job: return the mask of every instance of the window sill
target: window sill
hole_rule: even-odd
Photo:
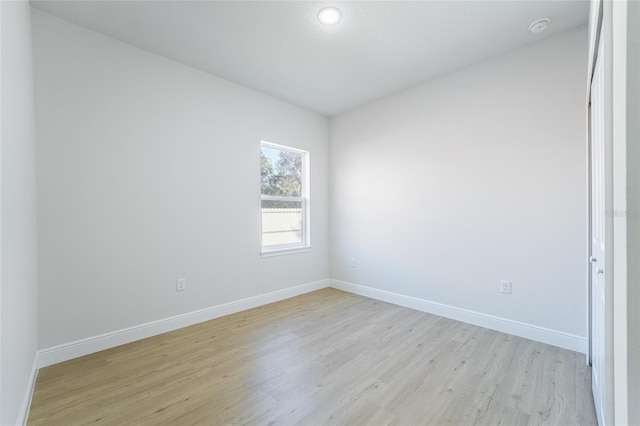
[[[279,256],[311,251],[311,246],[302,246],[300,247],[294,247],[277,249],[267,250],[260,253],[261,257],[265,258],[270,257]]]

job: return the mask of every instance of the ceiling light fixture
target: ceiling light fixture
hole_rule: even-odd
[[[334,25],[338,23],[341,19],[341,14],[340,10],[334,7],[328,7],[321,10],[318,15],[318,19],[322,24],[327,25]]]
[[[530,24],[529,29],[532,33],[539,33],[543,32],[551,21],[549,18],[542,18],[537,20]]]

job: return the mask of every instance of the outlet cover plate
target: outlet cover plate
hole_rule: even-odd
[[[176,291],[182,291],[186,290],[186,279],[184,278],[178,278],[176,282]]]

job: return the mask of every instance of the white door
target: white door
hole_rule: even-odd
[[[607,162],[607,126],[605,90],[606,85],[602,54],[602,43],[600,43],[591,87],[590,118],[591,152],[591,263],[591,344],[592,388],[599,424],[602,426],[608,423],[607,403],[608,383],[606,359],[607,347],[606,337],[608,333],[606,329],[607,320],[606,299],[605,259],[606,249],[605,244],[607,227],[606,202],[607,193],[606,184]]]

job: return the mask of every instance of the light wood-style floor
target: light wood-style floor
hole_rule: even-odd
[[[590,373],[581,354],[332,289],[322,290],[164,334],[42,369],[39,374],[28,425],[75,425],[96,424],[123,425],[219,425],[223,424],[288,425],[360,424],[435,425],[597,425],[590,389]]]

